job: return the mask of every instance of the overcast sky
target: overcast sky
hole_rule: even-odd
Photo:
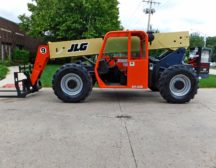
[[[193,0],[158,0],[160,3],[160,5],[154,5],[156,12],[151,18],[151,22],[153,29],[157,29],[162,32],[175,31],[183,31],[198,32],[202,35],[212,36],[216,36],[216,24],[215,22],[216,12],[215,8],[216,2],[215,0],[207,0],[203,1]],[[137,29],[146,30],[147,26],[147,21],[148,17],[143,13],[143,9],[148,7],[147,3],[141,2],[144,0],[119,0],[120,18],[121,22],[125,29]],[[31,0],[1,0],[0,9],[0,16],[4,17],[15,22],[19,22],[17,16],[24,13],[28,13],[27,8],[27,2],[31,2]]]

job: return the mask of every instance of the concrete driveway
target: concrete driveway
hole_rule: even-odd
[[[216,75],[216,69],[210,69],[209,73],[213,75]]]
[[[200,168],[216,168],[216,89],[200,89],[198,95],[189,104],[168,104],[161,98],[159,94],[148,91],[119,91],[94,89],[93,93],[84,103],[74,104],[65,104],[58,100],[54,95],[51,89],[44,89],[40,92],[23,99],[0,99],[0,167],[3,168]]]

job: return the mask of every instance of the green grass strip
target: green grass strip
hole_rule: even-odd
[[[204,79],[201,79],[199,84],[200,88],[216,88],[216,75],[209,75],[209,77]]]
[[[60,67],[60,65],[47,65],[41,77],[42,86],[45,87],[51,87],[52,85],[52,80],[53,76],[55,73]]]

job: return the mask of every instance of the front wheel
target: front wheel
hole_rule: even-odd
[[[90,75],[86,69],[82,66],[77,64],[65,64],[67,65],[63,65],[56,73],[53,78],[53,82],[52,83],[54,92],[56,96],[60,99],[65,102],[79,102],[84,100],[90,93],[92,89],[92,80]]]
[[[159,81],[159,88],[161,96],[168,102],[173,103],[184,103],[188,102],[192,99],[193,99],[196,93],[197,93],[198,85],[198,80],[193,70],[188,68],[184,65],[174,65],[176,66],[172,66],[165,70],[162,74]]]

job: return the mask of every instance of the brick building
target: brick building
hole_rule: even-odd
[[[4,18],[0,17],[0,60],[4,61],[5,60],[11,60],[12,58],[12,53],[14,48],[25,49],[29,51],[30,51],[31,54],[33,54],[37,51],[37,47],[40,45],[41,41],[37,39],[32,38],[28,36],[23,32],[20,29],[17,23],[15,23]]]

